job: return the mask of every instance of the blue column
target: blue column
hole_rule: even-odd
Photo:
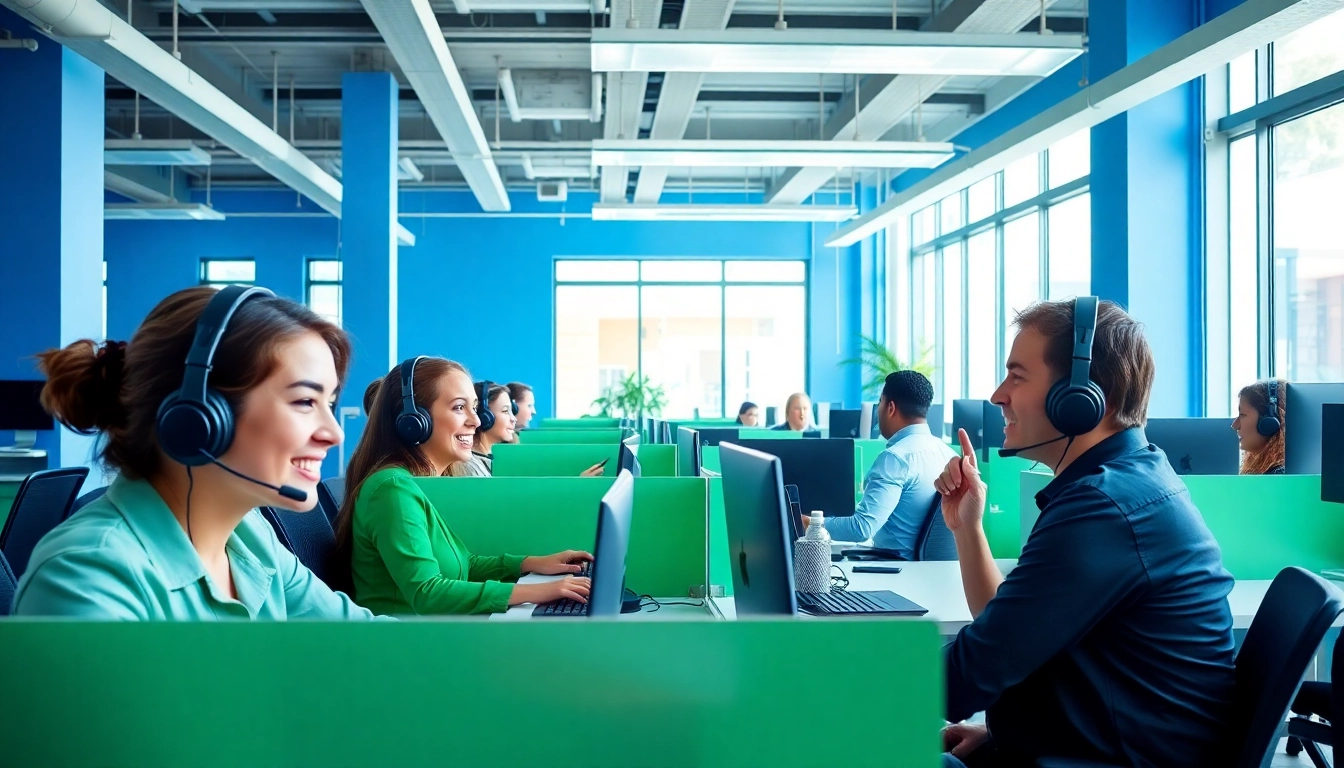
[[[839,226],[834,224],[818,223],[812,227],[812,256],[809,266],[809,394],[814,402],[855,403],[860,401],[861,371],[857,365],[841,365],[841,361],[858,357],[860,348],[858,335],[862,327],[863,288],[861,279],[862,243],[843,248],[828,248],[823,243]],[[826,196],[817,195],[819,205],[831,202]],[[848,202],[847,196],[842,196],[840,202]]]
[[[354,356],[341,405],[360,407],[363,392],[370,382],[385,375],[398,361],[397,328],[397,212],[398,85],[393,75],[383,72],[345,73],[342,83],[342,173],[343,191],[341,234],[343,269],[343,324],[354,340]],[[348,425],[346,460],[357,441],[357,421]],[[324,473],[335,474],[336,464],[330,459]]]
[[[102,322],[104,72],[85,59],[42,37],[36,53],[18,49],[0,50],[0,178],[0,348],[0,379],[39,379],[34,354],[81,339],[101,337]],[[39,433],[38,447],[47,451],[50,467],[89,465],[93,440],[59,428]],[[0,9],[0,26],[20,37],[39,37],[26,22],[5,9]],[[0,446],[13,444],[13,432],[0,432]]]
[[[1202,180],[1201,103],[1200,80],[1165,93],[1092,129],[1091,145],[1092,245],[1092,291],[1123,305],[1146,326],[1158,370],[1149,412],[1155,416],[1200,415],[1203,411],[1202,247],[1201,194]],[[1116,0],[1091,4],[1091,81],[1098,81],[1196,27],[1200,22],[1198,4],[1189,0]]]

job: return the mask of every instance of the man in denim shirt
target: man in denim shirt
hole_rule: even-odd
[[[955,452],[941,439],[932,435],[926,419],[935,392],[928,378],[915,371],[905,370],[888,374],[878,406],[880,432],[888,441],[886,449],[878,456],[866,477],[863,497],[852,517],[830,517],[824,523],[833,540],[863,542],[871,538],[873,546],[896,551],[902,559],[913,560],[919,533],[928,521],[937,492],[933,484]]]
[[[1047,755],[1134,766],[1216,766],[1230,763],[1221,753],[1234,685],[1232,622],[1227,597],[1233,585],[1217,544],[1161,451],[1149,444],[1142,430],[1156,366],[1139,324],[1116,305],[1103,301],[1098,309],[1080,299],[1078,306],[1097,316],[1090,352],[1074,338],[1087,339],[1086,323],[1075,325],[1073,301],[1039,303],[1020,313],[1006,378],[992,399],[1005,411],[1005,449],[1055,468],[1055,479],[1035,498],[1041,513],[1014,569],[1005,580],[993,561],[982,525],[986,496],[972,452],[951,462],[937,482],[944,517],[955,538],[966,597],[974,619],[946,649],[947,719],[953,723],[944,732],[948,766],[1026,766]],[[1104,413],[1092,429],[1066,426],[1068,413],[1047,409],[1047,393],[1059,382],[1097,385],[1104,398]],[[986,711],[986,725],[956,724],[978,711]]]

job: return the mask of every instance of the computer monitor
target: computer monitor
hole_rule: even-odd
[[[767,427],[773,427],[778,423],[777,418],[777,407],[773,406],[767,406],[765,409],[765,422],[763,426]]]
[[[0,380],[0,430],[34,431],[41,430],[55,429],[54,418],[41,407],[39,396],[46,381],[40,380]]]
[[[673,436],[671,423],[667,421],[662,421],[660,427],[660,437],[658,441],[661,444],[673,444]]]
[[[861,431],[862,411],[858,409],[832,409],[830,415],[829,436],[835,438],[868,438],[868,434]]]
[[[860,413],[859,436],[862,438],[873,439],[880,434],[878,427],[879,422],[877,414],[877,409],[878,403],[872,402],[864,402],[861,406]]]
[[[984,410],[983,406],[984,400],[953,400],[952,436],[953,444],[957,444],[958,438],[958,430],[965,429],[969,437],[973,448],[979,449],[982,445],[984,424],[983,419]]]
[[[1162,450],[1166,455],[1174,471],[1179,475],[1234,475],[1239,473],[1240,457],[1239,440],[1236,432],[1230,428],[1231,422],[1225,418],[1159,418],[1149,419],[1144,429],[1148,441]]]
[[[989,401],[983,401],[982,418],[982,442],[981,451],[983,460],[988,461],[991,450],[1001,448],[1004,442],[1004,435],[1005,421],[1001,407]]]
[[[638,442],[632,443],[628,441],[623,441],[619,452],[618,461],[618,469],[624,471],[628,471],[633,477],[637,478],[641,476],[641,471],[637,456],[639,446]]]
[[[795,590],[790,538],[791,526],[787,520],[788,506],[785,499],[782,463],[776,456],[725,442],[721,447],[724,504],[736,613],[740,616],[795,615],[798,605]]]
[[[699,477],[702,464],[702,452],[699,431],[686,427],[679,427],[677,433],[677,477]]]
[[[829,419],[832,408],[832,404],[828,402],[818,402],[815,406],[815,411],[816,419],[814,423],[818,429],[825,429],[829,428],[830,421]]]
[[[1322,479],[1321,494],[1322,501],[1344,504],[1344,404],[1325,404],[1323,408],[1321,457],[1322,461],[1321,474]]]
[[[731,442],[736,442],[741,431],[737,428],[704,428],[698,430],[699,435],[700,446],[717,446],[722,442],[726,441]]]
[[[1288,385],[1285,406],[1285,457],[1287,474],[1322,474],[1322,427],[1323,405],[1333,403],[1344,403],[1344,383],[1304,383]]]
[[[943,403],[935,403],[930,405],[927,415],[927,421],[931,434],[937,437],[941,438],[945,436],[945,409]]]
[[[591,586],[587,613],[589,617],[615,617],[620,615],[621,610],[633,506],[633,475],[622,470],[612,485],[603,496],[599,504],[596,541],[593,552],[594,560],[591,570]]]
[[[812,439],[790,440],[766,439],[744,439],[738,441],[737,445],[778,457],[783,468],[784,483],[798,486],[804,513],[821,510],[827,518],[851,516],[855,508],[855,472],[854,441],[850,439]]]

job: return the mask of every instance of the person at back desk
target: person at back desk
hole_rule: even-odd
[[[936,494],[934,483],[949,460],[957,454],[939,438],[933,436],[925,419],[935,394],[928,378],[915,371],[905,370],[892,373],[887,376],[878,407],[881,433],[888,441],[886,449],[880,454],[866,476],[863,497],[852,517],[829,517],[823,525],[834,540],[860,542],[871,538],[874,546],[897,551],[903,559],[914,560],[917,538],[928,520]],[[804,515],[804,528],[808,521]]]
[[[1005,412],[1005,449],[1055,468],[1055,479],[1035,497],[1041,514],[1008,578],[995,565],[983,528],[985,490],[965,430],[958,434],[965,454],[950,462],[936,482],[946,523],[955,538],[967,602],[974,619],[946,649],[946,717],[952,724],[985,710],[986,725],[951,724],[944,732],[948,766],[1030,766],[1043,756],[1078,758],[1134,766],[1222,766],[1232,763],[1221,751],[1234,734],[1225,734],[1234,688],[1234,649],[1228,596],[1234,581],[1223,566],[1220,549],[1161,450],[1149,444],[1142,429],[1154,375],[1154,359],[1139,324],[1114,304],[1085,297],[1073,302],[1041,302],[1020,313],[1006,378],[992,398]]]
[[[785,431],[806,432],[815,429],[812,422],[812,404],[807,394],[799,392],[790,395],[786,402],[785,415],[785,422],[770,428],[775,431]]]
[[[1238,401],[1238,414],[1231,426],[1238,434],[1242,458],[1240,474],[1285,474],[1285,443],[1287,382],[1275,379],[1255,382],[1240,390]]]

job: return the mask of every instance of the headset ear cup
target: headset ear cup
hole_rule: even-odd
[[[417,406],[414,412],[404,412],[398,415],[395,424],[396,431],[400,439],[409,446],[417,446],[427,442],[432,434],[432,422],[426,410]]]
[[[1281,423],[1277,416],[1266,415],[1260,418],[1257,423],[1257,430],[1260,435],[1267,438],[1272,437],[1278,433],[1281,428]]]
[[[489,384],[485,381],[476,386],[476,391],[478,399],[477,415],[480,423],[478,427],[478,432],[487,432],[495,426],[496,420],[495,416],[490,409],[488,401]]]
[[[229,443],[232,437],[231,411],[225,402],[224,407],[229,419],[228,425],[221,425],[218,404],[210,402],[210,395],[222,402],[221,398],[211,390],[207,390],[207,403],[180,400],[179,393],[174,393],[165,399],[158,410],[156,426],[160,446],[170,459],[187,466],[200,466],[210,462],[203,450],[217,457],[223,451],[218,449],[221,426],[227,426]]]
[[[1046,414],[1053,427],[1064,436],[1076,437],[1091,431],[1101,424],[1105,411],[1104,396],[1095,382],[1089,381],[1087,387],[1075,387],[1062,379],[1053,386],[1046,398]]]
[[[209,444],[205,447],[209,453],[217,458],[223,455],[230,448],[234,435],[234,416],[232,408],[226,399],[217,391],[213,389],[207,389],[206,396],[206,405],[213,423],[209,435]]]

